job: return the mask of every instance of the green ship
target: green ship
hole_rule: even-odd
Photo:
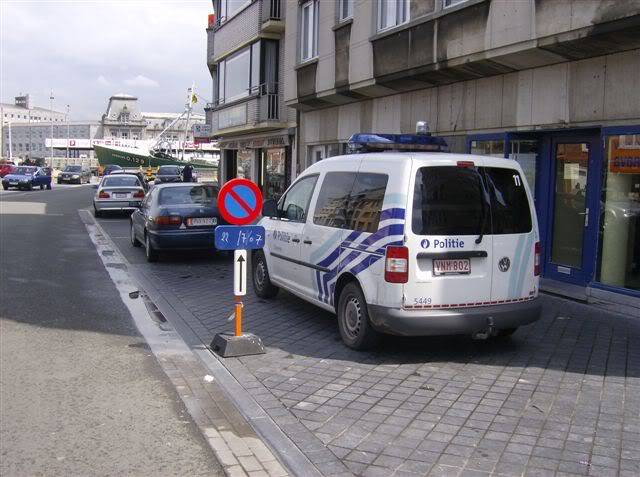
[[[156,168],[162,165],[178,165],[182,166],[189,164],[198,168],[204,168],[217,169],[218,165],[218,158],[213,158],[209,160],[198,158],[185,158],[185,160],[178,159],[170,154],[159,151],[151,151],[147,149],[137,147],[107,146],[94,144],[93,147],[99,163],[103,167],[110,164],[118,165],[124,168],[142,167],[145,168],[149,167]]]

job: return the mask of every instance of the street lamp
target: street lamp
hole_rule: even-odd
[[[51,90],[50,98],[50,111],[51,133],[50,154],[50,166],[53,167],[53,113],[53,101],[54,99],[53,90]]]
[[[69,123],[69,118],[70,106],[68,103],[66,106],[66,110],[67,130],[67,141],[66,148],[67,164],[69,160],[69,145],[70,137],[69,130],[70,132]]]

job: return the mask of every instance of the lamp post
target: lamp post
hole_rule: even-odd
[[[66,111],[67,131],[67,137],[66,150],[67,164],[69,160],[69,151],[70,131],[69,118],[70,106],[68,103],[66,106]]]
[[[54,99],[53,90],[51,90],[50,98],[50,111],[51,133],[50,154],[50,166],[53,167],[53,101]]]

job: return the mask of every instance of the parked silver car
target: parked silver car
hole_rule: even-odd
[[[99,185],[93,200],[95,217],[100,217],[104,211],[132,211],[138,208],[145,196],[145,190],[140,180],[135,174],[119,174],[104,176]]]

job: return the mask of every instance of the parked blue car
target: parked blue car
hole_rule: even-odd
[[[214,231],[217,225],[224,223],[221,218],[217,206],[218,187],[210,184],[192,184],[179,182],[154,186],[142,202],[140,208],[134,211],[130,220],[130,238],[133,246],[144,245],[147,261],[152,262],[157,260],[159,252],[180,249],[205,249],[214,250]]]
[[[18,166],[9,174],[2,178],[2,187],[6,190],[12,187],[20,189],[32,190],[36,187],[40,187],[40,189],[51,189],[51,176],[46,173],[42,168],[33,166]]]

